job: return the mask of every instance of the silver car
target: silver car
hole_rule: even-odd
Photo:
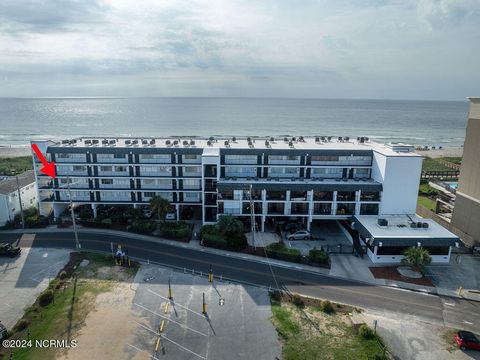
[[[312,239],[311,233],[309,231],[305,230],[300,230],[286,236],[289,241],[298,240],[307,240]]]

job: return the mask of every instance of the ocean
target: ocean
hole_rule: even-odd
[[[463,146],[468,110],[468,101],[421,101],[387,100],[317,99],[226,98],[63,98],[13,99],[1,98],[0,103],[0,145],[26,145],[31,140],[68,138],[82,136],[201,136],[220,135],[281,136],[285,135],[322,136],[367,136],[379,142],[399,141],[419,145],[454,147]]]

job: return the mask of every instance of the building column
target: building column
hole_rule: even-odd
[[[180,219],[180,206],[179,204],[175,204],[176,212],[176,220],[179,221]],[[217,220],[218,218],[218,213],[217,215]]]
[[[355,215],[360,215],[360,209],[361,205],[360,201],[361,195],[361,190],[357,190],[355,194]]]
[[[263,214],[261,217],[261,232],[265,232],[265,220],[266,218]]]
[[[333,191],[333,195],[332,210],[332,215],[336,215],[337,209],[337,191],[335,191],[337,190]]]
[[[94,218],[98,217],[97,216],[97,207],[95,203],[92,203],[91,206],[93,213]]]

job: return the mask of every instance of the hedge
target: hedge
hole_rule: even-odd
[[[182,222],[165,222],[161,224],[160,231],[161,236],[169,239],[180,240],[189,240],[191,233],[191,227],[189,224]]]
[[[239,234],[223,235],[219,230],[217,226],[213,225],[203,225],[200,231],[200,236],[203,242],[204,246],[212,247],[221,249],[225,249],[235,251],[240,251],[247,247],[248,244],[245,236],[243,233]]]
[[[266,246],[265,249],[267,256],[276,259],[299,263],[301,260],[301,254],[300,250],[296,249],[290,249],[286,247],[283,243],[273,243]]]
[[[320,264],[324,264],[328,263],[329,257],[327,253],[325,251],[316,249],[315,248],[309,251],[309,260],[314,263]]]

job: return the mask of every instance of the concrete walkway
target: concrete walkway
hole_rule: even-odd
[[[261,263],[270,263],[283,268],[288,268],[326,275],[345,280],[352,280],[379,286],[385,286],[405,289],[413,291],[453,297],[458,298],[480,301],[480,293],[477,288],[469,289],[467,288],[460,292],[457,291],[458,287],[451,287],[453,283],[442,283],[442,286],[433,287],[421,286],[403,282],[397,282],[381,279],[375,279],[368,268],[373,265],[366,255],[362,258],[358,258],[353,255],[342,255],[331,254],[332,265],[331,269],[320,268],[307,265],[260,257],[253,255],[212,248],[201,246],[198,238],[193,240],[188,243],[122,231],[105,229],[87,228],[79,226],[79,232],[84,233],[111,234],[116,236],[141,239],[145,241],[156,242],[173,246],[194,249],[204,252]],[[0,233],[25,233],[72,232],[72,228],[58,228],[54,225],[40,229],[21,229],[9,231],[0,231]],[[480,260],[476,264],[477,268],[480,269]]]

